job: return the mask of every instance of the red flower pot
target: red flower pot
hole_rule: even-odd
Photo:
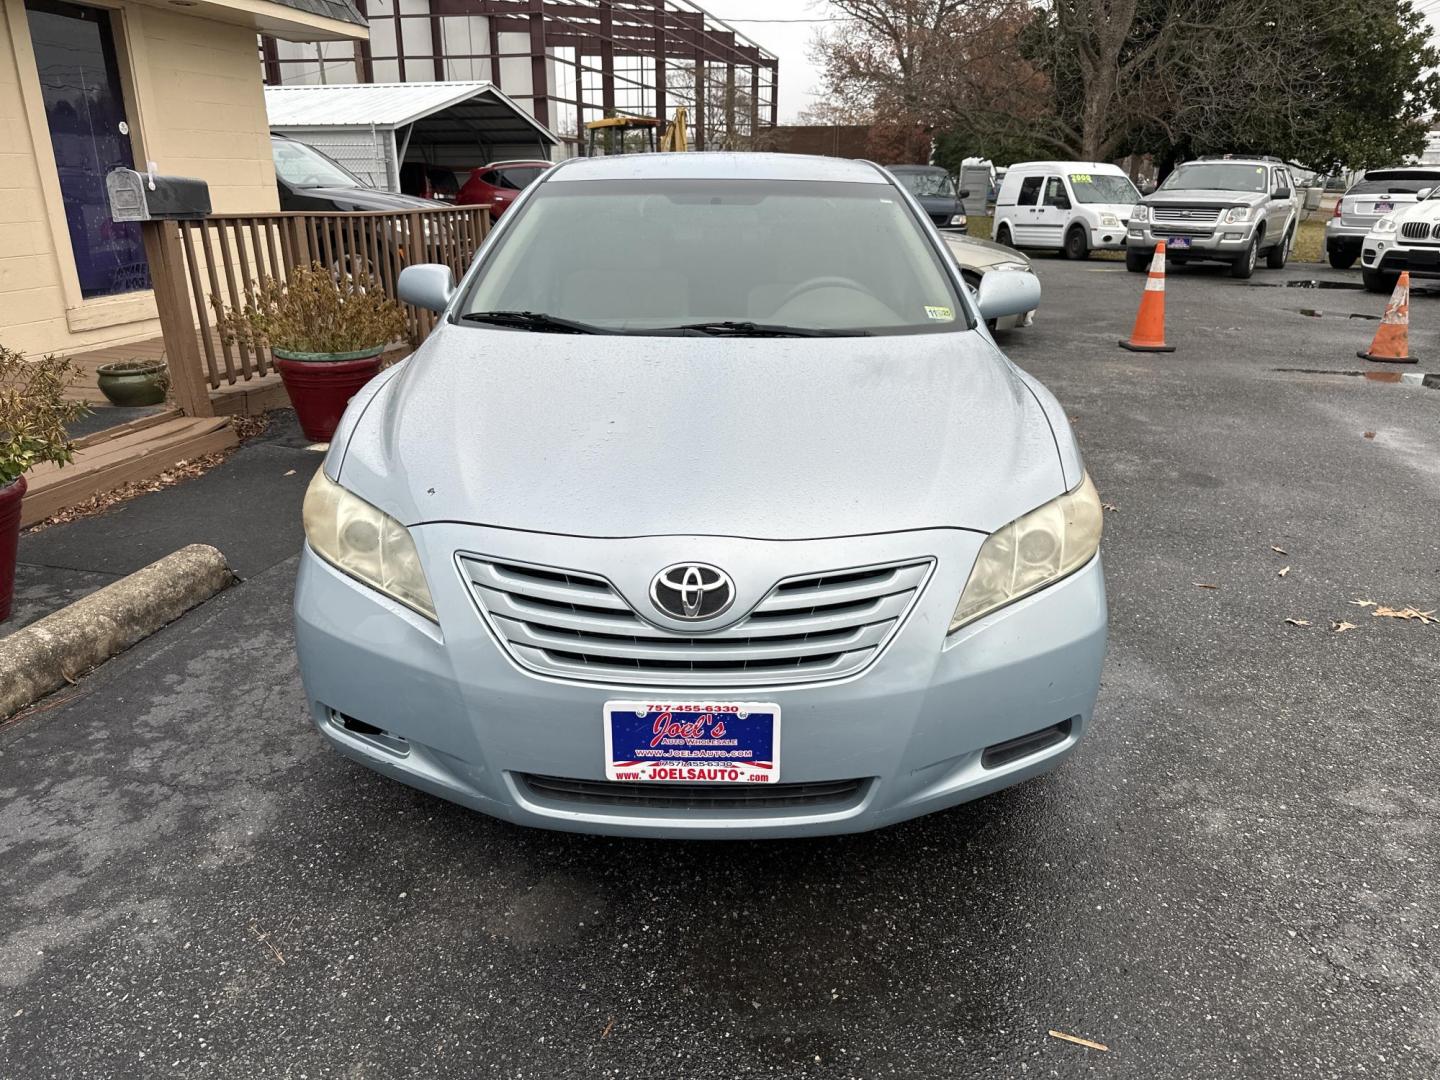
[[[335,354],[290,353],[277,349],[272,350],[284,384],[306,437],[318,442],[327,442],[332,438],[346,406],[353,395],[380,371],[380,348],[359,353]]]
[[[11,614],[13,601],[20,525],[21,503],[27,487],[25,479],[21,476],[11,483],[0,488],[0,622],[4,622]]]

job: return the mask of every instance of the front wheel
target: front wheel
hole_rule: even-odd
[[[1142,273],[1147,271],[1151,261],[1151,253],[1127,248],[1125,261],[1127,271],[1134,273]]]
[[[1249,279],[1255,271],[1258,259],[1258,238],[1251,241],[1244,253],[1237,258],[1231,265],[1230,273],[1232,277],[1239,279]]]
[[[1362,268],[1362,277],[1364,286],[1367,291],[1374,293],[1387,294],[1393,291],[1399,275],[1385,272],[1378,269]]]
[[[1267,268],[1274,270],[1280,270],[1286,266],[1293,247],[1294,237],[1294,227],[1287,231],[1282,239],[1278,244],[1271,248],[1267,256]]]
[[[1084,231],[1079,228],[1072,228],[1065,238],[1062,253],[1067,259],[1082,260],[1088,259],[1089,255],[1088,241]]]
[[[1005,246],[1014,247],[1011,231],[1007,224],[1002,224],[999,228],[996,234],[996,242]]]
[[[1359,252],[1355,250],[1333,249],[1328,252],[1328,262],[1332,268],[1343,270],[1351,268],[1357,260]]]

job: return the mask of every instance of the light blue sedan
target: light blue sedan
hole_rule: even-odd
[[[984,323],[1035,309],[1040,283],[1026,271],[990,271],[972,294],[921,208],[884,171],[868,163],[784,155],[668,154],[574,160],[552,169],[507,211],[459,286],[442,266],[407,267],[401,296],[443,314],[428,341],[357,394],[305,499],[305,536],[295,604],[300,665],[315,727],[340,752],[399,781],[520,824],[585,832],[674,837],[782,837],[873,829],[970,800],[1055,768],[1085,734],[1096,698],[1106,635],[1100,505],[1063,410],[1049,392],[1000,354]]]

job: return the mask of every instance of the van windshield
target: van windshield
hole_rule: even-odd
[[[957,191],[951,176],[943,171],[938,170],[933,172],[894,172],[895,177],[905,188],[918,198],[923,197],[957,197]]]
[[[832,334],[893,334],[953,331],[969,328],[968,313],[942,260],[902,196],[887,183],[706,179],[631,179],[541,182],[503,230],[458,313],[461,320],[515,326],[515,313],[525,314],[525,329],[538,329],[537,312],[553,327],[557,319],[585,325],[592,333],[702,332],[726,322],[732,332],[775,330]]]
[[[1127,176],[1081,173],[1069,173],[1069,178],[1076,200],[1082,203],[1114,204],[1131,205],[1140,201],[1140,194]]]

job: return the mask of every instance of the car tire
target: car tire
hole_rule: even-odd
[[[1134,273],[1142,273],[1148,270],[1152,257],[1151,253],[1127,248],[1125,260],[1127,271]]]
[[[996,242],[1005,246],[1012,247],[1014,246],[1010,227],[1006,224],[1002,224],[997,231],[996,236]]]
[[[1066,234],[1062,248],[1062,257],[1075,260],[1085,260],[1089,258],[1089,250],[1088,241],[1082,228],[1073,228]]]
[[[1351,268],[1358,259],[1358,251],[1352,250],[1331,250],[1327,253],[1329,265],[1333,268],[1343,270]]]
[[[1362,267],[1362,277],[1364,286],[1366,290],[1373,293],[1388,294],[1394,290],[1399,274],[1389,273],[1376,269]]]
[[[1254,238],[1251,242],[1244,253],[1238,257],[1231,263],[1230,276],[1239,279],[1248,279],[1254,274],[1258,261],[1258,238]]]
[[[1272,247],[1267,256],[1267,268],[1274,270],[1284,269],[1288,261],[1293,245],[1295,231],[1293,225],[1284,235],[1281,241]]]

